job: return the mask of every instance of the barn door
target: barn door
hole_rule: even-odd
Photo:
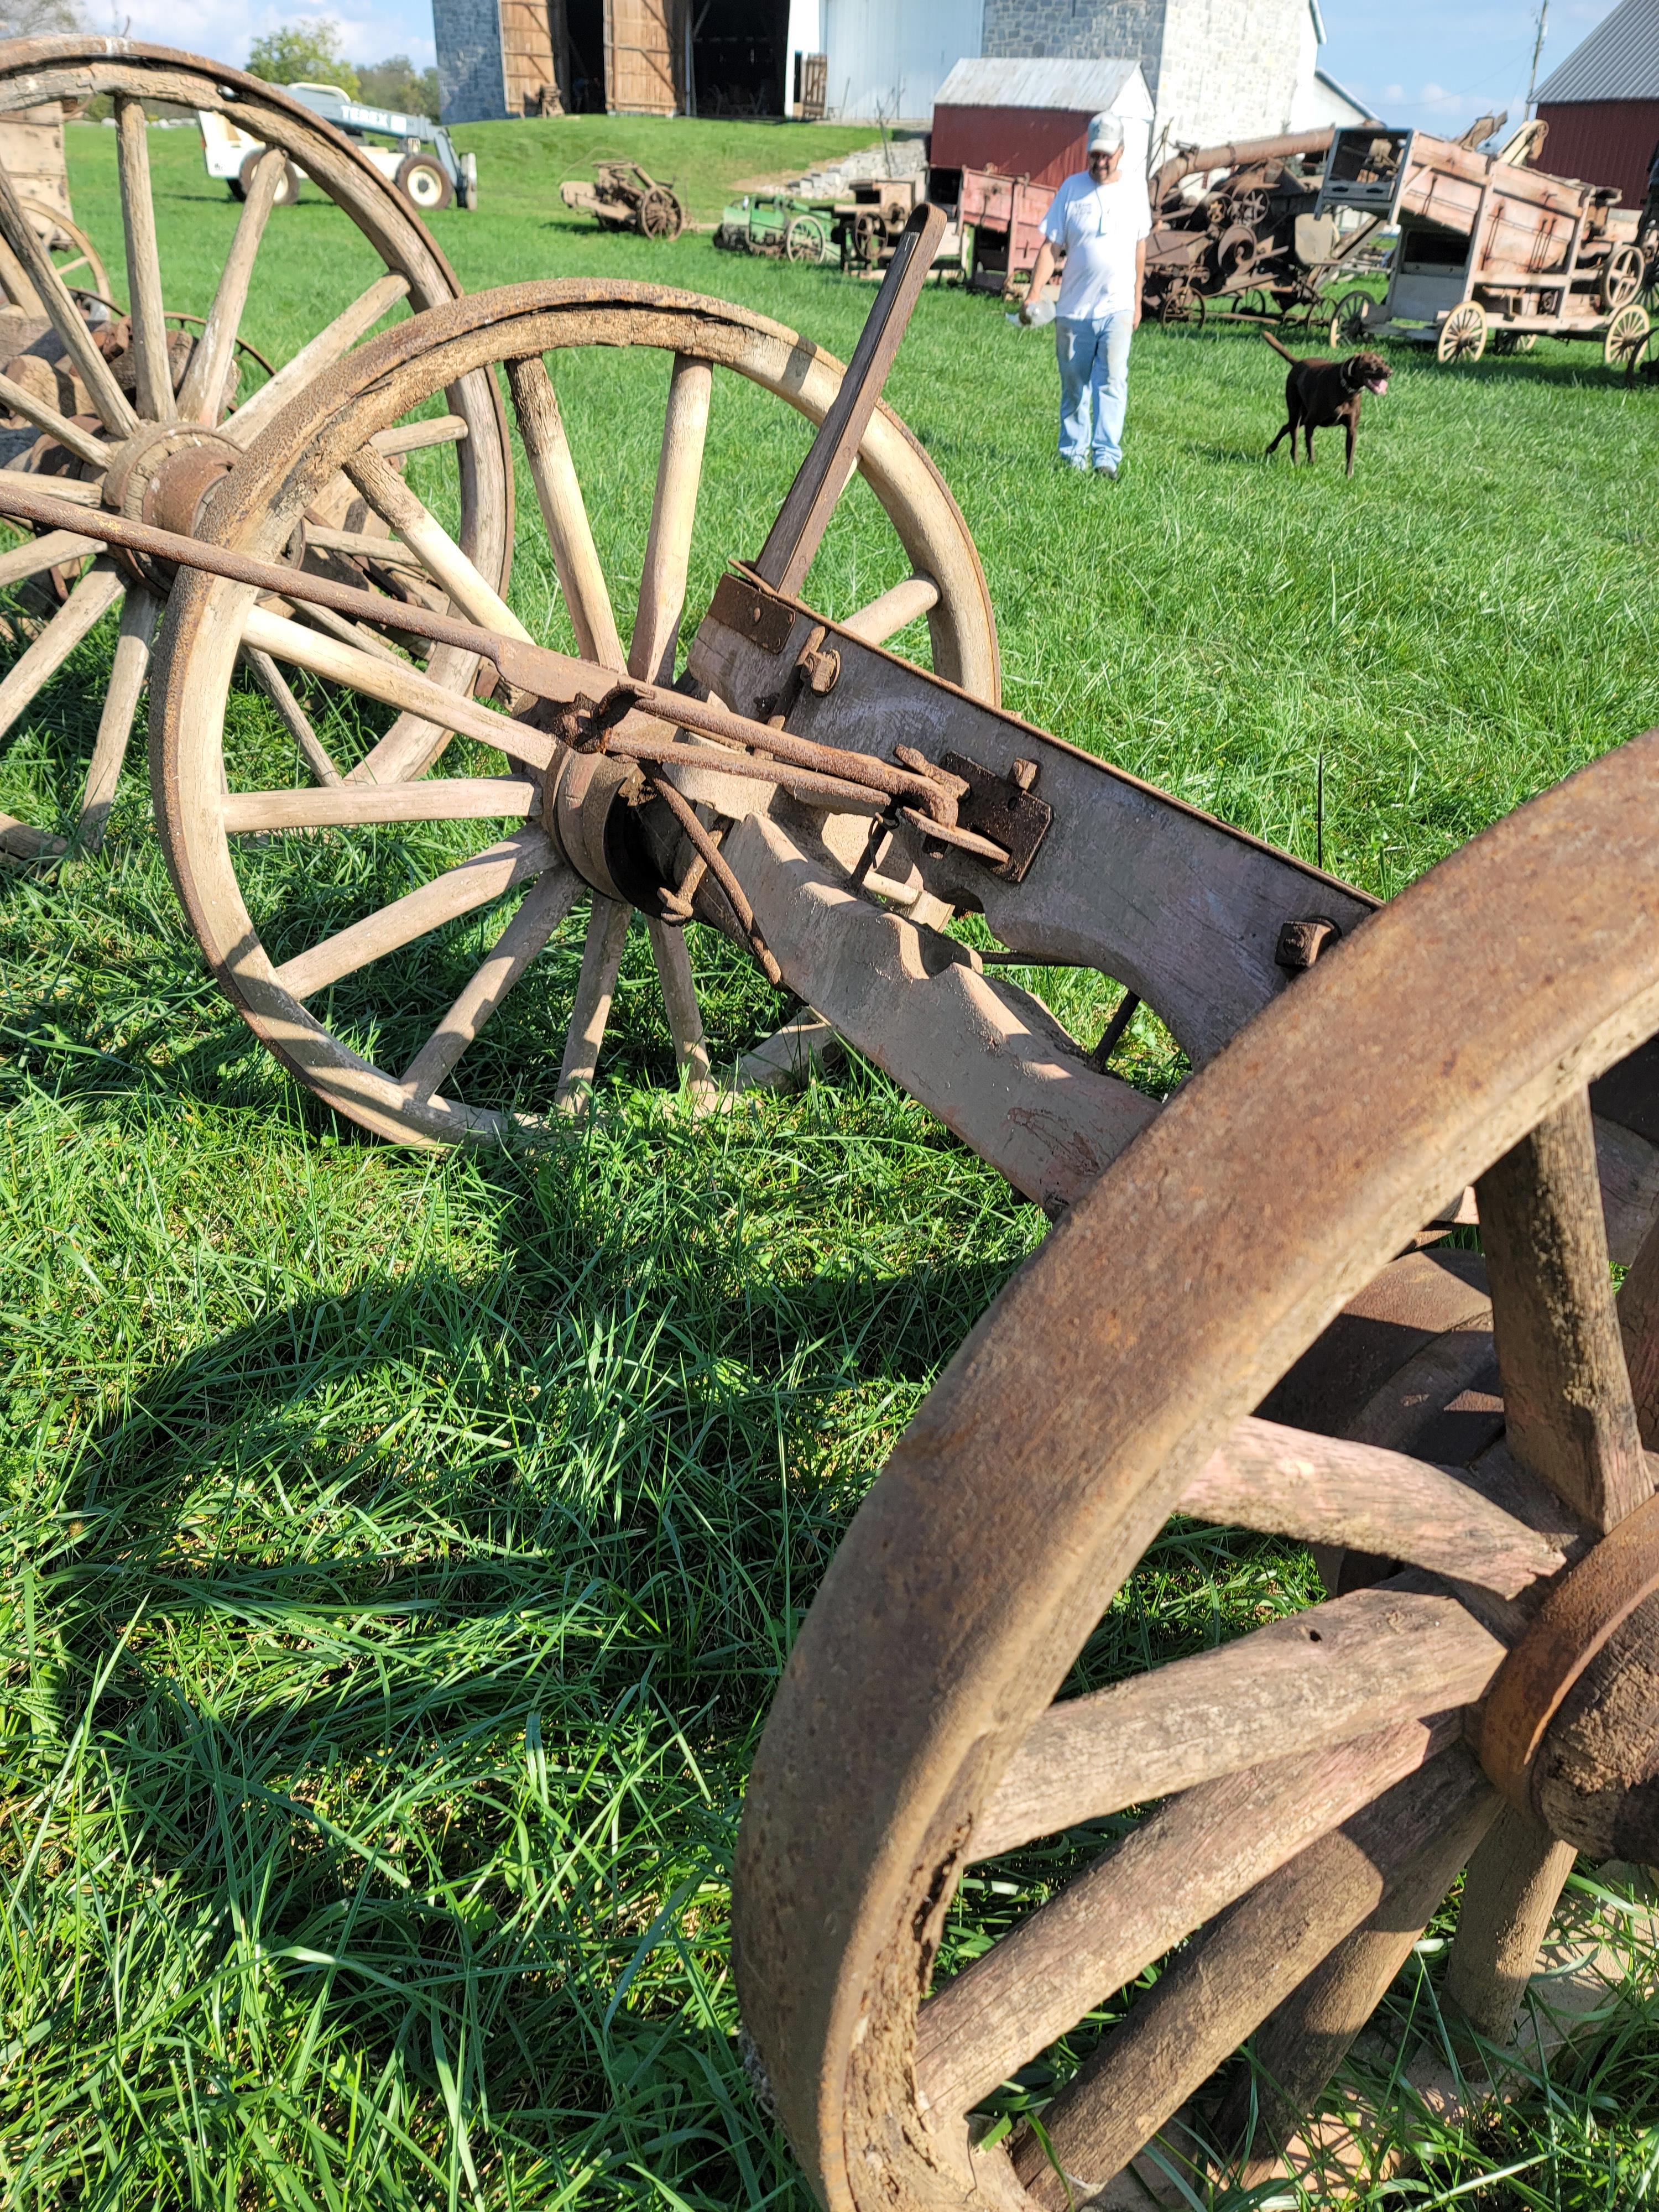
[[[605,64],[606,104],[608,112],[672,115],[677,109],[672,33],[673,0],[605,0]]]

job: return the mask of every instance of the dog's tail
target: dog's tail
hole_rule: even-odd
[[[1295,363],[1298,358],[1291,354],[1271,331],[1264,328],[1261,334],[1267,343],[1285,360]]]

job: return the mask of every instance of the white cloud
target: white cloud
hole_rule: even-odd
[[[1389,104],[1396,104],[1402,100],[1405,96],[1403,85],[1395,83],[1384,87],[1382,97],[1384,102]],[[1356,86],[1355,90],[1362,90],[1363,88]]]
[[[316,6],[296,9],[271,3],[250,7],[238,0],[116,0],[110,27],[118,33],[130,14],[132,38],[185,49],[207,58],[244,65],[252,40],[293,21],[333,12]],[[336,14],[346,53],[356,60],[376,60],[397,52],[408,54],[418,68],[430,64],[436,55],[428,13],[423,8],[412,23],[408,11],[390,0],[390,5]],[[93,0],[92,15],[96,27],[107,0]]]

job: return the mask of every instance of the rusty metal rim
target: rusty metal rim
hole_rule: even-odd
[[[1530,1813],[1533,1764],[1549,1725],[1589,1664],[1618,1628],[1659,1586],[1659,1493],[1623,1519],[1582,1559],[1559,1577],[1533,1620],[1504,1659],[1485,1703],[1479,1733],[1479,1753],[1488,1776],[1512,1804]]]

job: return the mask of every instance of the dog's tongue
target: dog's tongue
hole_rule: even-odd
[[[1368,380],[1367,388],[1376,394],[1385,396],[1388,389],[1388,378],[1382,378]]]

